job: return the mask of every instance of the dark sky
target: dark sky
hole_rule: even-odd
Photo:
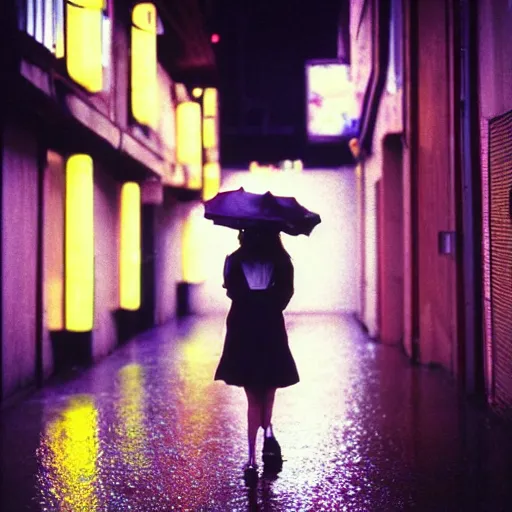
[[[261,123],[262,116],[267,116],[273,130],[290,129],[297,131],[303,130],[305,110],[305,93],[304,64],[309,59],[337,58],[337,29],[341,0],[215,0],[215,25],[221,39],[216,48],[217,59],[221,78],[220,85],[224,123],[227,127],[247,123],[254,127]]]

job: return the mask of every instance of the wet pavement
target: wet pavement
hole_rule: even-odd
[[[3,411],[0,425],[1,511],[206,511],[477,511],[512,511],[512,456],[510,428],[458,397],[452,381],[440,370],[411,366],[399,349],[381,346],[369,340],[349,315],[287,316],[291,347],[301,376],[300,384],[277,392],[274,418],[275,432],[283,449],[284,468],[276,478],[262,478],[255,489],[246,489],[241,470],[246,458],[246,408],[244,391],[211,380],[222,348],[224,319],[218,317],[194,319],[160,328],[140,336],[88,371],[50,385],[14,407]]]

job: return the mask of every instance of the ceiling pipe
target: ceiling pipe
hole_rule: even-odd
[[[389,53],[391,10],[391,0],[373,0],[373,12],[372,21],[374,30],[372,32],[372,68],[365,93],[360,120],[359,146],[365,155],[370,155],[372,152],[373,135],[380,101],[386,81],[389,59]]]

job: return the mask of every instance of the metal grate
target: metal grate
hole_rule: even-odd
[[[497,409],[506,415],[512,417],[512,214],[511,194],[512,186],[512,111],[491,121],[489,127],[489,180],[491,267],[491,288],[493,373],[494,402]]]

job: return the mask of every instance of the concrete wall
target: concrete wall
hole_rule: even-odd
[[[317,226],[309,238],[304,236],[294,237],[283,235],[283,243],[292,256],[295,272],[295,292],[287,311],[292,312],[322,312],[355,311],[357,305],[356,282],[359,268],[356,250],[356,206],[355,195],[356,191],[354,170],[350,168],[332,170],[310,169],[296,175],[277,171],[267,178],[261,178],[246,171],[223,171],[222,190],[236,189],[243,185],[246,190],[262,193],[268,190],[281,195],[293,195],[305,206],[321,215],[322,223]],[[225,256],[238,247],[236,231],[214,225],[203,219],[202,227],[197,233],[203,240],[202,250],[205,255],[205,282],[198,287],[195,302],[198,312],[202,314],[226,312],[230,302],[222,288],[222,272]]]
[[[94,188],[95,276],[95,300],[93,342],[93,357],[98,358],[104,356],[112,351],[117,343],[117,331],[113,313],[119,306],[119,228],[120,206],[120,184],[112,179],[107,173],[100,161],[94,160]]]
[[[51,332],[64,331],[64,225],[65,203],[65,157],[56,151],[48,151],[44,180],[40,183],[38,164],[38,144],[36,136],[25,128],[10,126],[3,133],[2,176],[2,257],[1,261],[2,279],[2,366],[3,399],[36,382],[38,364],[42,371],[41,378],[47,378],[54,372],[54,357]],[[100,159],[93,152],[94,174],[94,290],[94,326],[92,334],[92,357],[97,360],[112,352],[119,343],[115,314],[119,307],[119,231],[121,182],[115,180]],[[162,323],[174,317],[176,312],[176,285],[182,278],[181,258],[182,242],[182,224],[192,203],[179,203],[170,191],[166,191],[163,205],[156,207],[155,232],[157,249],[156,268],[156,323]],[[41,222],[42,247],[39,252],[38,226]],[[43,203],[39,205],[39,186],[43,186],[42,193]],[[40,309],[37,295],[39,286],[42,291]],[[40,256],[42,273],[38,275],[38,260]],[[42,346],[37,353],[38,342]]]
[[[39,182],[37,150],[37,138],[27,129],[9,126],[4,134],[2,185],[2,367],[3,393],[6,397],[35,382],[38,364],[42,371],[41,377],[45,378],[53,374],[53,351],[50,332],[64,329],[63,307],[64,295],[64,211],[65,189],[65,158],[52,150],[47,154],[48,160],[43,183]],[[94,160],[95,276],[95,314],[92,349],[95,360],[111,352],[117,344],[117,332],[113,313],[118,307],[118,232],[120,184],[112,179],[98,160]],[[39,185],[43,187],[43,204],[39,204]],[[38,239],[38,222],[42,225],[42,241]],[[41,274],[37,273],[38,258],[41,258]],[[39,300],[37,295],[39,286],[42,292]],[[40,343],[41,347],[38,353],[36,346]]]
[[[30,51],[30,45],[12,49],[11,56],[20,51],[23,88],[31,82],[37,94],[22,96],[5,97],[10,109],[4,109],[12,118],[2,124],[1,192],[2,196],[1,265],[2,300],[1,305],[1,377],[4,397],[34,382],[39,369],[44,379],[53,373],[54,339],[49,332],[63,331],[65,159],[69,153],[83,152],[92,156],[94,162],[95,278],[94,330],[92,336],[93,358],[98,359],[115,349],[118,339],[115,312],[119,307],[119,205],[121,181],[128,175],[141,177],[140,164],[178,187],[187,187],[179,175],[173,182],[173,166],[175,159],[175,140],[172,79],[162,65],[158,64],[159,123],[155,131],[143,129],[130,119],[130,8],[125,2],[115,0],[111,59],[104,91],[84,98],[67,77],[64,85],[59,82],[63,70],[55,64],[54,70],[47,60],[39,62],[39,53]],[[188,207],[178,206],[169,196],[163,206],[157,209],[157,244],[159,249],[157,321],[161,323],[175,315],[176,284],[181,278],[181,222]],[[75,122],[68,122],[68,115],[75,116],[81,124],[107,141],[113,148],[97,145],[93,137],[83,137]],[[52,155],[43,174],[42,164],[43,150]],[[10,60],[14,73],[12,83],[17,85],[18,63]],[[4,31],[16,33],[14,16]],[[25,126],[31,129],[8,125],[12,120]],[[130,165],[129,156],[139,163],[135,166]],[[120,157],[117,162],[113,151],[118,151]],[[54,79],[57,89],[48,85]],[[105,115],[97,115],[96,108]]]
[[[483,215],[482,219],[483,241],[485,337],[486,383],[489,396],[493,395],[493,377],[492,373],[493,359],[491,313],[490,264],[489,214],[488,147],[488,134],[489,120],[500,115],[512,110],[512,39],[510,35],[510,28],[512,24],[512,4],[506,0],[495,0],[491,2],[480,0],[478,4],[478,24],[479,56],[478,60],[481,152],[482,200]]]
[[[362,103],[362,101],[372,68],[372,30],[373,26],[371,1],[365,0],[350,0],[350,36],[351,40],[350,49],[351,75],[359,102]],[[366,11],[362,11],[365,3],[368,4]]]
[[[12,126],[6,126],[3,135],[3,167],[1,177],[2,182],[1,241],[2,252],[1,265],[1,335],[2,365],[1,372],[3,395],[5,397],[33,383],[36,375],[36,342],[37,330],[36,301],[38,229],[38,192],[37,143],[33,133],[28,130]]]
[[[418,231],[419,299],[419,359],[425,363],[438,363],[450,370],[455,370],[458,337],[457,318],[457,258],[438,253],[438,232],[456,231],[459,212],[455,199],[459,185],[456,175],[456,167],[460,156],[453,151],[457,145],[455,132],[459,113],[455,107],[454,90],[454,54],[449,27],[455,23],[450,18],[450,3],[446,0],[436,0],[431,2],[418,1],[418,53],[417,57],[418,73],[418,103],[410,105],[410,109],[417,109],[418,154],[410,172],[417,172],[418,225],[412,227]]]
[[[377,290],[378,285],[377,260],[377,209],[376,205],[377,189],[377,182],[382,178],[383,150],[384,138],[391,133],[401,133],[401,115],[399,110],[401,99],[398,92],[396,96],[386,94],[383,98],[376,123],[373,154],[366,159],[363,168],[363,175],[365,195],[364,200],[365,205],[364,212],[364,223],[366,235],[365,240],[365,313],[362,319],[368,329],[371,336],[378,336],[377,313],[377,303],[378,299]]]
[[[377,253],[377,227],[376,184],[382,176],[383,152],[384,139],[389,133],[402,133],[402,89],[390,94],[386,88],[383,94],[379,107],[374,134],[372,154],[365,159],[362,168],[362,179],[364,191],[364,212],[363,219],[365,235],[364,246],[364,288],[360,291],[363,295],[363,311],[359,311],[361,319],[368,329],[371,336],[378,336],[377,307],[378,296]],[[363,95],[367,85],[372,65],[372,35],[373,25],[371,13],[372,9],[371,2],[365,16],[360,21],[364,0],[352,0],[350,16],[351,38],[351,65],[357,93],[362,108]]]
[[[182,271],[181,258],[181,242],[183,210],[187,207],[183,203],[179,203],[171,193],[165,192],[163,205],[157,206],[155,224],[155,241],[156,245],[155,264],[155,289],[156,293],[155,320],[157,324],[161,324],[175,317],[177,307],[176,296],[177,283],[181,280]]]
[[[362,166],[362,180],[364,188],[364,272],[362,318],[372,336],[381,337],[379,282],[386,282],[379,274],[389,273],[389,268],[378,257],[379,244],[386,244],[378,230],[388,222],[385,216],[378,218],[378,202],[388,195],[383,188],[387,182],[383,177],[384,155],[384,141],[389,134],[404,135],[402,186],[403,202],[403,230],[404,292],[403,335],[405,348],[411,355],[413,343],[417,342],[419,359],[425,363],[439,363],[452,371],[457,343],[457,263],[455,257],[438,254],[438,233],[442,231],[455,231],[457,214],[455,201],[456,187],[456,129],[457,123],[454,96],[454,78],[453,19],[452,4],[446,0],[426,1],[418,0],[414,2],[403,2],[405,23],[405,32],[401,41],[405,59],[404,83],[387,84],[379,104],[371,155],[365,157]],[[363,1],[353,0],[351,12],[355,19],[351,20],[353,65],[362,69],[354,69],[354,77],[367,77],[372,60],[371,48],[372,20],[369,14],[360,21],[359,15]],[[359,89],[366,85],[362,79],[356,83]],[[412,43],[413,37],[418,40],[417,48]],[[379,3],[375,1],[368,4],[375,8]],[[412,258],[415,250],[417,255],[417,263]],[[417,218],[412,210],[417,208]]]
[[[54,368],[53,351],[51,339],[51,331],[59,331],[64,329],[64,241],[65,219],[65,158],[57,152],[49,150],[47,154],[47,163],[44,175],[43,212],[43,364],[45,377],[51,375]]]

